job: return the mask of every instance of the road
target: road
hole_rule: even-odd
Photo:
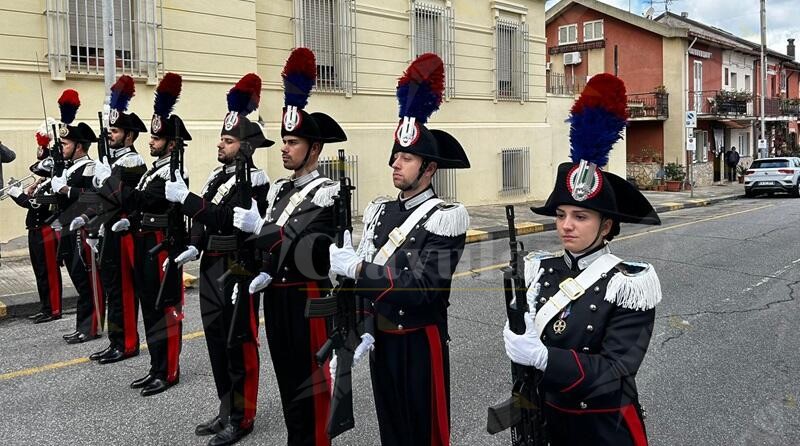
[[[778,197],[770,199],[746,199],[663,214],[663,227],[622,226],[622,236],[613,242],[613,250],[619,257],[653,262],[660,277],[664,294],[649,350],[637,380],[647,414],[646,424],[651,445],[796,445],[800,424],[800,369],[798,301],[795,297],[800,281],[800,200]],[[73,346],[65,345],[60,336],[74,327],[74,313],[55,323],[33,325],[22,319],[0,322],[0,414],[0,436],[5,444],[21,445],[104,444],[203,445],[208,439],[193,436],[194,425],[216,414],[217,403],[200,321],[196,289],[187,294],[180,384],[164,393],[147,399],[127,387],[130,381],[147,372],[148,356],[145,349],[140,356],[117,364],[101,366],[85,359],[88,354],[106,346],[105,339]],[[507,261],[507,240],[468,245],[454,283],[450,314],[452,386],[452,441],[454,445],[508,445],[508,436],[485,434],[486,407],[507,397],[509,390],[509,363],[503,351],[501,331],[504,319],[498,266]],[[241,445],[279,445],[287,442],[274,374],[261,329],[261,372],[256,430]],[[367,364],[359,364],[354,376],[357,427],[334,441],[338,445],[379,445]],[[555,232],[520,237],[527,249],[558,249]]]

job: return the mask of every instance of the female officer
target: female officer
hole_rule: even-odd
[[[635,377],[648,347],[655,319],[655,307],[661,298],[660,284],[653,267],[647,263],[626,262],[611,254],[608,243],[619,233],[621,223],[660,224],[660,220],[646,198],[622,178],[597,168],[607,164],[609,149],[619,138],[626,121],[624,84],[614,76],[603,74],[593,77],[571,111],[571,141],[573,162],[559,165],[555,187],[544,206],[532,209],[536,214],[555,216],[557,231],[564,249],[563,255],[546,257],[530,255],[526,257],[525,272],[529,307],[537,311],[525,314],[526,332],[517,335],[506,325],[504,336],[506,352],[513,362],[534,367],[543,372],[538,386],[547,433],[551,446],[610,445],[646,446],[647,442],[635,381]]]

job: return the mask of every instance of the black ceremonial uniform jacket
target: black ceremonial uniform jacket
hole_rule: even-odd
[[[333,207],[333,197],[339,193],[340,183],[320,176],[316,170],[296,179],[283,178],[274,183],[268,195],[267,220],[257,238],[256,247],[267,252],[266,267],[267,271],[273,278],[273,284],[304,282],[310,280],[327,281],[330,267],[328,250],[335,234]],[[275,224],[289,204],[292,196],[318,178],[324,180],[307,194],[302,202],[298,204],[282,228]]]
[[[91,214],[95,212],[95,206],[78,202],[80,195],[84,193],[94,193],[93,179],[94,173],[94,161],[86,155],[76,160],[71,160],[66,163],[64,173],[66,177],[69,190],[68,194],[57,194],[58,200],[58,205],[61,212],[58,219],[64,228],[67,229],[74,218],[83,214]]]
[[[107,226],[106,230],[110,231],[112,225],[119,220],[123,212],[127,214],[133,212],[135,208],[123,206],[124,202],[119,202],[117,197],[113,197],[113,192],[121,193],[122,188],[120,182],[130,188],[136,187],[147,168],[143,159],[133,146],[116,149],[109,149],[109,162],[112,169],[111,174],[104,184],[104,186],[110,184],[115,188],[105,187],[101,188],[100,192],[104,199],[112,201],[112,205],[110,209],[102,209],[106,214],[102,219]]]
[[[662,299],[658,278],[651,265],[645,263],[623,262],[606,273],[580,297],[547,323],[541,338],[548,350],[548,362],[539,388],[544,391],[545,403],[557,410],[574,413],[584,411],[595,412],[621,408],[632,403],[639,408],[635,377],[647,350],[653,328],[656,304]],[[544,270],[538,282],[541,287],[536,306],[537,310],[551,297],[559,291],[559,284],[567,278],[574,278],[593,261],[610,251],[605,247],[576,260],[570,254],[538,260],[526,257],[526,281],[530,281],[540,268]],[[567,328],[560,334],[554,333],[554,322],[562,316]]]
[[[373,304],[373,310],[376,315],[376,327],[380,330],[406,330],[436,324],[446,332],[447,313],[452,277],[464,248],[469,219],[466,209],[462,205],[441,203],[433,207],[406,236],[405,240],[383,266],[371,262],[376,253],[387,241],[392,230],[401,225],[423,202],[436,197],[432,188],[406,200],[380,198],[373,201],[364,213],[364,233],[358,248],[358,255],[365,259],[357,283],[357,292],[360,297],[369,299]]]
[[[27,209],[26,224],[26,229],[38,229],[45,225],[50,224],[55,217],[57,211],[56,206],[58,198],[53,193],[50,184],[50,177],[38,183],[30,195],[24,193],[13,199],[19,206]],[[39,161],[29,168],[35,174],[44,177],[49,177],[50,173],[49,167],[43,167],[43,161]]]
[[[234,234],[233,217],[233,208],[240,205],[236,200],[235,169],[235,163],[230,165],[220,166],[213,170],[206,182],[199,196],[193,193],[188,195],[182,206],[183,213],[199,224],[192,225],[191,244],[201,251],[206,250],[210,236],[219,235],[225,236]],[[263,170],[255,168],[250,169],[253,197],[259,205],[261,213],[263,208],[270,185],[268,176]]]

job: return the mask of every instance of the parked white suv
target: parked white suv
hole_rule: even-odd
[[[794,157],[775,157],[773,158],[764,158],[753,161],[745,174],[744,182],[745,194],[748,197],[752,197],[758,194],[765,193],[784,192],[789,193],[794,197],[800,197],[800,192],[798,184],[800,183],[800,158]]]

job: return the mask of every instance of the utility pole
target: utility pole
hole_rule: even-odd
[[[693,198],[693,174],[692,163],[690,159],[690,154],[688,150],[688,142],[689,134],[693,134],[694,128],[692,128],[685,126],[684,131],[683,145],[685,154],[685,158],[687,165],[687,180],[690,187],[690,197]],[[689,112],[690,97],[689,90],[689,74],[690,70],[689,61],[689,52],[697,41],[697,37],[695,37],[685,50],[685,67],[684,74],[686,80],[684,83],[684,97],[686,101],[686,112]],[[697,110],[697,105],[695,102],[695,110]]]
[[[761,74],[760,121],[759,155],[759,157],[764,157],[768,156],[768,146],[764,147],[764,142],[766,141],[765,124],[765,107],[766,85],[766,9],[765,4],[766,0],[760,0],[760,14],[761,36],[761,63]]]
[[[114,16],[113,0],[102,0],[102,6],[103,28],[104,73],[105,93],[103,108],[104,121],[108,121],[108,115],[110,111],[110,87],[114,84],[116,77],[116,68]]]

